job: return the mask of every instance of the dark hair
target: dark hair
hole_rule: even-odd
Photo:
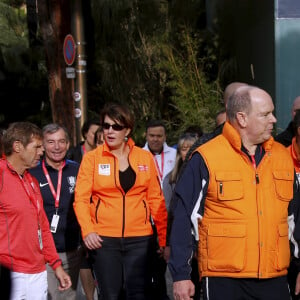
[[[120,125],[125,126],[125,128],[129,128],[132,132],[134,125],[134,119],[133,114],[130,109],[126,106],[121,104],[113,103],[107,103],[102,110],[100,116],[100,124],[103,124],[105,116],[107,116],[116,122]]]
[[[7,157],[13,153],[13,145],[15,141],[20,141],[23,146],[26,147],[32,140],[34,138],[42,139],[42,130],[36,125],[32,123],[28,122],[14,122],[16,123],[11,123],[8,128],[5,132],[2,139],[3,145],[4,153]]]
[[[163,120],[153,119],[149,121],[148,121],[146,125],[146,130],[147,132],[148,128],[159,127],[163,127],[166,133],[166,128],[165,124]]]
[[[227,110],[223,109],[221,110],[216,113],[216,117],[214,118],[216,118],[220,115],[226,113],[226,111]]]
[[[183,132],[186,133],[193,134],[197,134],[197,136],[198,138],[202,136],[203,135],[203,131],[201,127],[197,125],[192,125],[188,127],[187,127],[185,131]]]
[[[86,135],[88,132],[91,126],[94,125],[100,126],[100,120],[96,119],[93,119],[85,121],[83,125],[82,124],[81,133],[83,138],[86,139]]]
[[[101,135],[102,133],[103,135],[103,128],[100,126],[96,131],[94,137],[94,144],[97,145],[98,143],[99,138]]]

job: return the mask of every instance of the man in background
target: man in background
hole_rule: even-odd
[[[154,160],[158,171],[161,184],[165,176],[174,168],[176,156],[176,149],[168,146],[166,142],[167,137],[166,134],[166,128],[162,120],[152,120],[147,123],[146,130],[146,143],[143,149],[150,151],[153,155]]]
[[[298,96],[294,99],[292,107],[291,112],[292,119],[285,130],[277,135],[276,135],[274,139],[278,142],[282,144],[287,147],[291,145],[292,141],[292,139],[294,136],[293,120],[297,110],[300,109],[300,96]]]
[[[43,200],[45,210],[54,240],[56,249],[62,262],[64,268],[68,273],[72,280],[72,286],[69,290],[61,292],[58,288],[53,271],[47,265],[48,290],[51,300],[76,299],[76,292],[80,266],[82,258],[82,249],[80,246],[80,227],[77,221],[73,208],[74,196],[74,192],[79,165],[77,162],[65,159],[70,144],[68,132],[64,127],[57,124],[49,124],[43,127],[43,144],[45,151],[44,157],[36,167],[30,170],[30,173],[38,180]]]
[[[151,152],[158,172],[160,182],[162,187],[163,180],[168,173],[174,168],[176,157],[176,151],[173,147],[169,147],[166,142],[167,137],[166,132],[166,128],[162,120],[152,120],[147,123],[146,128],[146,143],[144,149]],[[153,282],[152,287],[152,299],[162,300],[169,299],[167,293],[166,280],[165,273],[166,275],[167,264],[162,255],[154,253],[153,263],[152,278]],[[158,249],[158,243],[154,247]],[[155,225],[154,228],[154,233],[156,233],[155,230]]]

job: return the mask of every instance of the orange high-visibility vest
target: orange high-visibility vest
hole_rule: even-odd
[[[262,145],[266,153],[256,169],[246,154],[241,151],[241,140],[239,134],[227,121],[222,134],[209,142],[201,146],[197,149],[204,159],[209,171],[209,181],[208,190],[205,200],[205,209],[203,218],[199,225],[199,268],[203,276],[214,276],[244,278],[267,278],[281,276],[287,273],[290,260],[290,254],[288,232],[288,205],[293,196],[294,169],[292,160],[286,148],[271,138]]]

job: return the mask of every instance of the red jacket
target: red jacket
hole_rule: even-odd
[[[52,235],[49,229],[49,224],[43,208],[43,203],[37,180],[26,171],[22,180],[19,176],[8,164],[6,160],[0,160],[0,263],[11,269],[12,271],[30,274],[39,273],[45,270],[45,263],[48,263],[55,269],[62,264],[56,251]],[[41,251],[38,236],[38,224],[40,224],[42,235],[43,248]],[[33,200],[29,200],[28,191],[33,195]],[[21,181],[26,182],[27,192]]]
[[[76,183],[74,209],[81,227],[83,237],[92,232],[96,232],[100,235],[114,237],[136,237],[149,235],[153,234],[150,218],[151,215],[157,228],[160,246],[165,246],[166,238],[167,212],[157,172],[152,155],[147,151],[135,146],[133,141],[129,139],[128,144],[130,148],[129,158],[129,164],[136,174],[136,178],[134,186],[126,193],[122,189],[119,179],[119,166],[118,161],[114,155],[110,152],[106,144],[97,147],[96,149],[85,154],[81,163]],[[92,196],[92,204],[89,203]]]

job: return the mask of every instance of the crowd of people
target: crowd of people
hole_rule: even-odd
[[[188,127],[178,139],[176,147],[167,145],[167,132],[163,120],[150,120],[146,125],[144,148],[136,146],[132,136],[135,124],[133,114],[127,106],[115,103],[106,104],[97,120],[87,120],[82,127],[83,141],[71,148],[69,134],[62,124],[47,124],[42,129],[29,122],[15,122],[1,132],[0,187],[0,280],[3,299],[19,300],[24,299],[76,299],[79,278],[87,300],[93,300],[95,296],[101,300],[181,300],[198,299],[211,300],[266,299],[277,300],[300,299],[300,262],[299,258],[300,222],[300,96],[293,101],[291,121],[286,130],[276,136],[272,136],[276,120],[272,98],[265,90],[238,81],[228,85],[224,91],[224,109],[216,115],[216,129],[206,134],[197,126]]]

